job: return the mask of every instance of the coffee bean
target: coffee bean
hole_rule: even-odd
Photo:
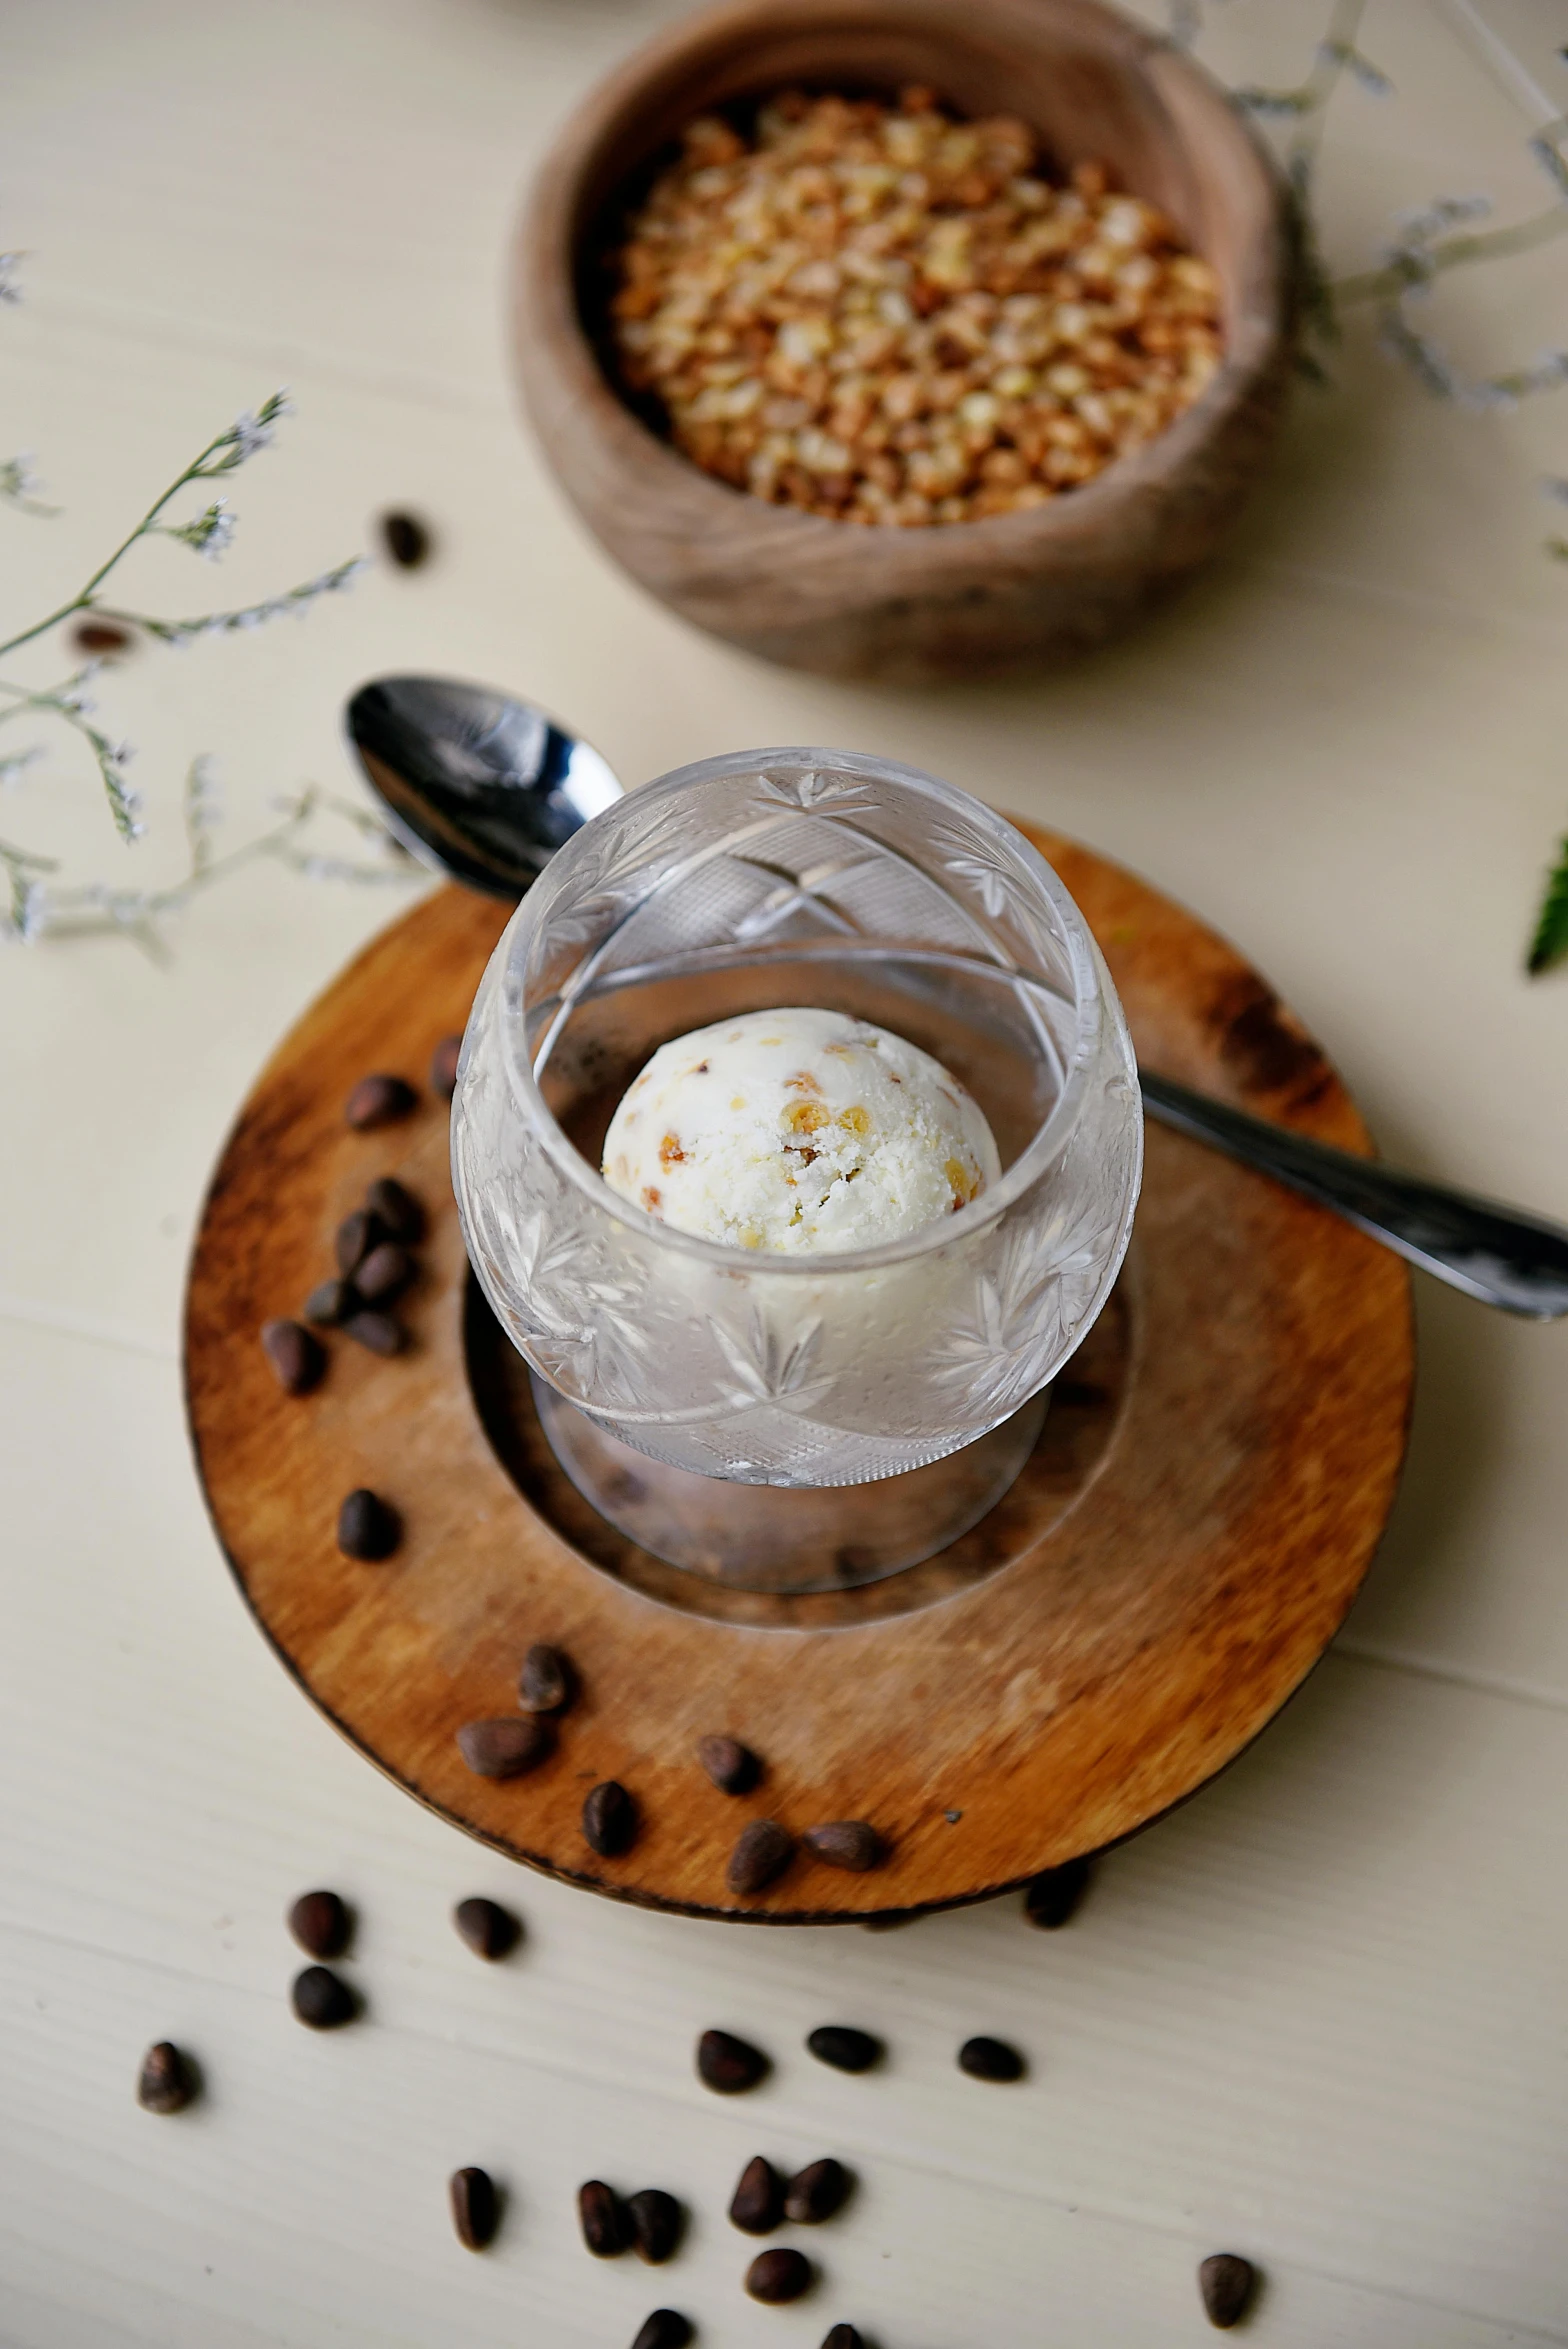
[[[668,2193],[657,2189],[645,2189],[626,2198],[625,2209],[632,2233],[633,2248],[646,2264],[662,2264],[672,2257],[678,2246],[684,2223],[684,2213],[679,2202]]]
[[[359,2003],[349,1987],[327,1967],[319,1964],[305,1968],[295,1977],[291,1992],[293,2009],[298,2019],[312,2029],[325,2030],[340,2027],[355,2018]]]
[[[379,1222],[388,1237],[406,1247],[416,1246],[424,1238],[426,1227],[425,1211],[419,1199],[393,1177],[380,1177],[367,1186],[365,1207]]]
[[[343,1279],[328,1279],[312,1290],[304,1306],[304,1319],[317,1327],[335,1327],[357,1309],[359,1300],[351,1283]]]
[[[771,2068],[770,2059],[760,2050],[727,2032],[711,2029],[703,2032],[697,2044],[696,2063],[699,2076],[707,2086],[721,2094],[735,2094],[749,2091],[763,2079]]]
[[[635,1800],[622,1785],[615,1781],[606,1781],[594,1787],[584,1801],[581,1818],[583,1836],[593,1851],[603,1857],[617,1857],[629,1849],[637,1834],[638,1816]]]
[[[697,1750],[701,1766],[720,1791],[730,1795],[741,1795],[751,1790],[761,1776],[761,1765],[756,1755],[732,1736],[710,1735],[700,1739]]]
[[[368,1488],[359,1488],[346,1496],[340,1507],[337,1524],[337,1541],[340,1551],[348,1557],[365,1562],[380,1562],[394,1553],[402,1539],[402,1523],[397,1511]]]
[[[344,1333],[371,1352],[381,1357],[390,1358],[402,1352],[407,1344],[406,1332],[391,1314],[378,1310],[362,1309],[353,1313],[343,1324]]]
[[[978,2036],[965,2041],[958,2053],[958,2066],[969,2076],[985,2081],[1002,2083],[1018,2081],[1026,2069],[1023,2057],[1008,2044],[987,2036]]]
[[[667,2309],[653,2311],[639,2330],[631,2349],[686,2349],[694,2337],[692,2325],[684,2315]]]
[[[729,2206],[728,2217],[738,2229],[754,2235],[770,2234],[780,2223],[783,2215],[783,2182],[769,2162],[760,2155],[748,2162],[739,2179]]]
[[[586,2246],[593,2255],[600,2258],[617,2257],[628,2248],[632,2240],[632,2223],[619,2197],[609,2185],[597,2180],[589,2180],[578,2189],[578,2206],[581,2229]]]
[[[750,1896],[759,1893],[780,1876],[788,1866],[794,1854],[794,1840],[780,1824],[769,1819],[753,1820],[743,1831],[732,1852],[726,1872],[728,1885],[737,1895]]]
[[[563,1652],[545,1643],[537,1643],[529,1647],[519,1677],[519,1701],[524,1710],[533,1713],[552,1713],[565,1710],[571,1704],[576,1688],[575,1675],[569,1659]]]
[[[287,1394],[298,1396],[311,1391],[320,1381],[327,1367],[327,1355],[319,1340],[299,1322],[287,1319],[272,1319],[263,1324],[260,1334],[262,1345],[279,1383]]]
[[[457,1731],[457,1742],[466,1765],[475,1774],[492,1779],[507,1779],[524,1774],[539,1765],[553,1749],[553,1735],[545,1723],[530,1717],[509,1716],[468,1723]]]
[[[355,1269],[353,1284],[363,1302],[374,1307],[384,1306],[403,1293],[413,1279],[416,1267],[408,1251],[394,1241],[383,1241],[367,1254]]]
[[[850,2323],[839,2323],[832,2327],[821,2345],[821,2349],[864,2349],[862,2337],[857,2328]]]
[[[191,2062],[174,2043],[165,2041],[152,2045],[145,2055],[138,2080],[137,2100],[144,2109],[159,2115],[175,2114],[185,2108],[198,2093],[197,2075]]]
[[[82,620],[71,630],[71,642],[75,650],[91,659],[109,659],[126,654],[134,646],[134,638],[130,630],[118,623],[101,620]]]
[[[481,1958],[491,1962],[503,1960],[517,1944],[522,1930],[519,1920],[499,1904],[484,1897],[472,1897],[459,1902],[453,1910],[453,1922],[460,1937]]]
[[[854,2182],[852,2174],[834,2158],[828,2157],[810,2164],[791,2179],[785,2188],[784,2215],[793,2224],[818,2224],[833,2216],[842,2206],[852,2190]]]
[[[1238,2323],[1246,2310],[1256,2285],[1256,2269],[1244,2256],[1223,2252],[1204,2259],[1198,2271],[1203,2306],[1211,2324],[1217,2329],[1230,2329]]]
[[[354,1211],[342,1220],[334,1234],[334,1254],[341,1274],[347,1280],[352,1278],[367,1255],[388,1236],[378,1217],[367,1208]]]
[[[430,551],[431,537],[426,525],[413,515],[403,511],[391,511],[381,516],[379,526],[382,539],[391,560],[399,567],[412,569],[423,565]]]
[[[433,1091],[440,1097],[450,1101],[455,1090],[459,1058],[463,1040],[460,1033],[444,1037],[436,1047],[430,1064],[429,1079]]]
[[[344,1113],[348,1124],[357,1130],[370,1130],[404,1118],[416,1107],[417,1097],[412,1087],[400,1076],[377,1072],[361,1079],[352,1090],[345,1104]]]
[[[1087,1858],[1079,1858],[1039,1873],[1028,1886],[1025,1897],[1025,1913],[1030,1923],[1041,1929],[1054,1930],[1066,1924],[1077,1908],[1089,1882],[1090,1864]]]
[[[767,2304],[786,2304],[798,2299],[809,2290],[814,2280],[812,2265],[803,2254],[791,2248],[774,2248],[759,2254],[748,2266],[743,2286],[750,2297]]]
[[[454,2227],[461,2243],[472,2251],[481,2251],[491,2243],[497,2231],[500,2213],[499,2197],[491,2176],[482,2168],[466,2167],[454,2172],[449,2182],[449,2198]]]
[[[815,1857],[828,1864],[852,1872],[866,1872],[880,1865],[885,1856],[885,1845],[875,1828],[864,1820],[832,1822],[805,1830],[802,1840]]]
[[[299,1896],[289,1909],[286,1921],[291,1934],[300,1947],[313,1958],[323,1960],[340,1956],[348,1946],[352,1929],[352,1918],[348,1907],[337,1893],[329,1890],[313,1890]]]
[[[336,1227],[333,1239],[333,1251],[339,1274],[345,1284],[351,1283],[353,1275],[370,1250],[384,1236],[377,1220],[367,1209],[356,1209],[343,1218]]]
[[[845,2026],[823,2026],[811,2031],[805,2043],[808,2051],[820,2061],[847,2073],[857,2074],[866,2072],[880,2061],[885,2051],[882,2041],[862,2030]]]

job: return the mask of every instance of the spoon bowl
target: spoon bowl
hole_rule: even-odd
[[[532,704],[493,689],[448,678],[403,675],[372,679],[353,695],[346,712],[347,732],[391,832],[415,857],[444,876],[504,899],[520,898],[570,835],[622,795],[622,785],[601,755]]]

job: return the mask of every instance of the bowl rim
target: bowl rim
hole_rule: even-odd
[[[552,437],[546,410],[566,408],[592,419],[600,449],[622,479],[634,471],[681,515],[682,529],[696,539],[735,526],[770,533],[791,566],[833,550],[837,568],[886,574],[893,594],[945,567],[970,568],[977,553],[1012,554],[1094,539],[1113,518],[1135,510],[1190,473],[1274,369],[1290,339],[1293,306],[1288,187],[1267,148],[1212,75],[1178,45],[1102,0],[1031,0],[1027,16],[1012,0],[967,0],[970,13],[996,11],[1026,36],[1030,20],[1066,22],[1121,48],[1127,68],[1205,108],[1248,187],[1252,224],[1244,242],[1249,310],[1228,322],[1222,363],[1199,397],[1156,437],[1111,463],[1086,484],[1023,511],[925,527],[866,527],[772,503],[707,473],[643,421],[603,365],[580,309],[577,285],[580,195],[603,150],[684,65],[697,65],[721,47],[771,39],[794,24],[805,30],[895,23],[900,15],[937,37],[963,29],[927,0],[720,0],[656,34],[588,91],[545,154],[519,218],[512,271],[512,344],[523,397],[547,451]]]

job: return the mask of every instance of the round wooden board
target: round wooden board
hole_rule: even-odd
[[[847,1921],[981,1898],[1130,1834],[1198,1789],[1262,1729],[1320,1657],[1361,1583],[1388,1514],[1404,1452],[1414,1372],[1409,1278],[1399,1261],[1354,1230],[1206,1149],[1152,1126],[1134,1246],[1116,1300],[1061,1380],[1040,1451],[1011,1496],[945,1558],[859,1594],[732,1605],[596,1525],[541,1446],[517,1371],[472,1297],[447,1171],[447,1109],[422,1084],[433,1043],[459,1027],[508,909],[454,888],[433,895],[378,938],[304,1017],[264,1072],[223,1152],[198,1235],[187,1305],[187,1390],[196,1453],[216,1529],[248,1605],[297,1680],[348,1739],[424,1804],[514,1858],[618,1897],[701,1914],[779,1922]],[[1369,1147],[1358,1113],[1315,1044],[1235,951],[1168,899],[1080,847],[1026,825],[1100,938],[1146,1064],[1342,1147]],[[279,1391],[256,1335],[331,1272],[333,1230],[381,1173],[407,1181],[431,1211],[421,1279],[402,1307],[414,1344],[389,1362],[334,1334],[325,1382],[304,1399]],[[520,1657],[536,1639],[567,1648],[583,1682],[552,1759],[528,1778],[497,1784],[469,1774],[453,1740],[462,1722],[513,1710]],[[846,1875],[801,1857],[765,1895],[743,1903],[725,1888],[725,1860],[748,1816],[791,1826],[867,1816],[885,1833],[892,1856],[874,1875]],[[363,1484],[395,1501],[407,1528],[396,1557],[375,1567],[341,1557],[334,1532],[341,1497]],[[624,1859],[597,1860],[579,1831],[583,1794],[609,1777],[635,1792],[644,1825]],[[422,1086],[416,1115],[375,1133],[350,1131],[341,1104],[369,1069],[400,1070]],[[764,1784],[740,1801],[713,1790],[693,1756],[705,1732],[738,1734],[766,1759]]]

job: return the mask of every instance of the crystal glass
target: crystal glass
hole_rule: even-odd
[[[1127,1244],[1141,1174],[1142,1124],[1134,1054],[1112,983],[1082,917],[1054,873],[1013,827],[971,796],[915,770],[861,754],[792,747],[739,754],[690,766],[627,795],[569,839],[518,907],[481,982],[467,1029],[452,1116],[453,1177],[470,1258],[492,1309],[545,1388],[545,1423],[564,1466],[618,1523],[613,1484],[631,1454],[661,1465],[666,1495],[685,1475],[755,1487],[836,1488],[910,1475],[985,1439],[1006,1485],[1021,1463],[1020,1441],[992,1437],[1033,1403],[1104,1305]],[[612,1192],[597,1173],[603,1136],[621,1094],[659,1043],[742,1010],[794,1004],[828,1005],[892,1030],[932,1053],[972,1092],[996,1135],[1003,1175],[968,1208],[912,1235],[870,1250],[805,1256],[740,1251],[677,1231]],[[727,1578],[758,1579],[695,1538],[682,1562]],[[871,1543],[835,1570],[840,1583],[892,1570]],[[952,1538],[958,1520],[934,1497],[921,1556]],[[791,1587],[788,1532],[772,1537],[772,1587]],[[741,1509],[768,1549],[765,1496]],[[973,1523],[975,1473],[953,1480]],[[572,1407],[575,1434],[560,1434],[561,1405]]]

